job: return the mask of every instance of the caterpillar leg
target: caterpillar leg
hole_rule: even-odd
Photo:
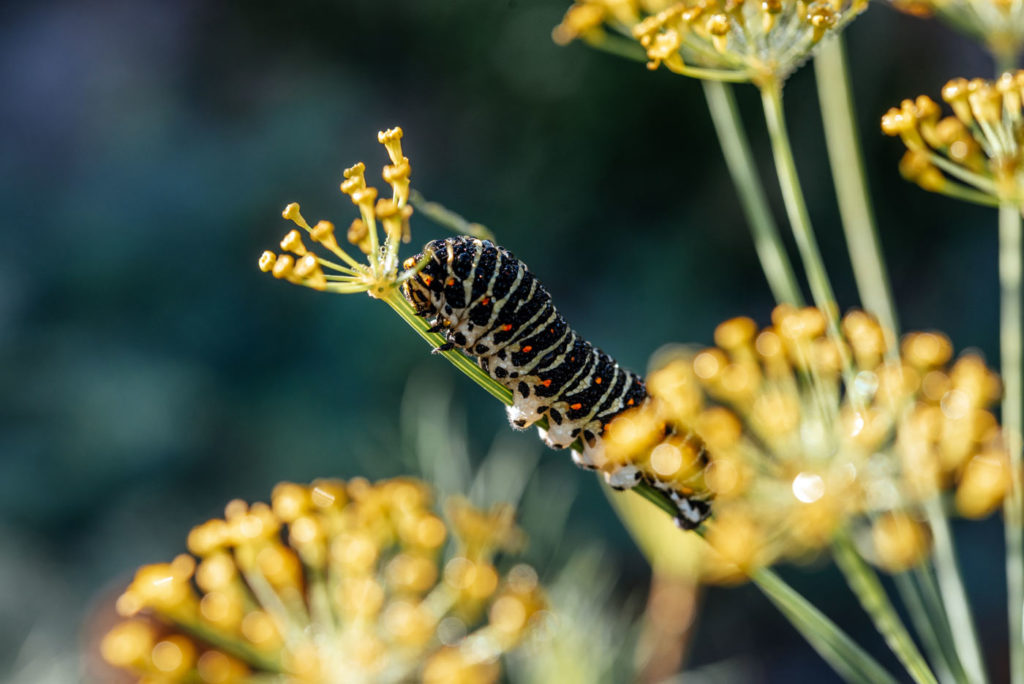
[[[597,466],[587,457],[585,453],[573,449],[571,452],[572,459],[575,465],[586,470],[596,470]]]
[[[677,506],[678,513],[675,517],[675,522],[677,526],[684,530],[692,530],[698,527],[711,513],[711,506],[709,502],[672,493],[671,497]]]
[[[514,405],[506,407],[506,411],[509,422],[513,429],[522,430],[539,420],[541,416],[533,407],[517,401]]]
[[[632,465],[619,466],[615,471],[604,471],[604,477],[608,485],[614,489],[620,491],[632,488],[641,480],[641,473],[639,469]]]

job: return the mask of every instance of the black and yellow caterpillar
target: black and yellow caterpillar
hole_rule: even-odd
[[[511,425],[522,430],[546,416],[548,428],[539,430],[542,438],[553,449],[564,449],[578,442],[582,447],[573,449],[573,460],[583,468],[602,469],[609,484],[618,489],[630,488],[646,476],[633,465],[608,469],[601,437],[607,424],[621,412],[644,403],[648,397],[643,378],[621,366],[570,328],[554,306],[549,292],[511,252],[490,242],[465,235],[427,243],[423,252],[405,261],[405,268],[423,267],[403,284],[403,294],[419,315],[431,321],[434,332],[444,333],[447,349],[458,348],[474,358],[485,371],[513,393],[513,405],[506,408]],[[708,501],[668,490],[679,511],[678,522],[686,528],[695,527],[709,515]]]

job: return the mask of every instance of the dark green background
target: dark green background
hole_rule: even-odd
[[[20,681],[65,681],[79,677],[74,646],[90,633],[80,625],[142,563],[168,559],[183,548],[186,531],[234,497],[265,498],[277,480],[398,473],[398,405],[411,372],[432,372],[440,389],[454,383],[478,454],[505,425],[501,408],[427,349],[388,309],[361,296],[329,296],[289,286],[258,273],[255,259],[288,229],[279,212],[288,201],[300,201],[307,216],[347,225],[355,210],[337,190],[342,168],[362,159],[375,179],[386,156],[374,138],[380,128],[402,125],[416,189],[487,226],[543,279],[572,325],[634,369],[666,341],[709,343],[716,322],[742,313],[766,322],[772,304],[714,136],[698,83],[573,46],[559,49],[548,37],[566,5],[556,0],[285,2],[103,1],[7,4],[0,12],[0,199],[3,242],[0,257],[0,669],[20,672]],[[978,347],[992,360],[998,351],[995,213],[924,193],[898,178],[901,144],[878,133],[879,116],[903,97],[937,92],[950,76],[990,75],[992,64],[978,48],[941,26],[876,6],[847,31],[858,116],[885,249],[904,327],[946,330],[957,348]],[[831,672],[753,589],[708,590],[690,661],[692,668],[730,658],[748,681],[829,679]],[[787,85],[786,102],[796,154],[819,239],[843,308],[857,304],[835,209],[811,69],[803,69]],[[609,545],[621,570],[621,596],[643,596],[648,571],[590,476],[573,470],[566,456],[545,451],[545,467],[580,484],[565,548],[596,537]],[[988,656],[997,674],[1005,656],[1001,529],[993,521],[960,529],[960,548]],[[786,574],[884,660],[895,664],[831,569]],[[745,86],[738,91],[760,166],[779,210],[756,92]],[[414,217],[414,244],[440,236],[443,230]],[[542,448],[530,435],[520,437],[524,451]]]

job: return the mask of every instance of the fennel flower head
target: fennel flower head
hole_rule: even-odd
[[[103,638],[100,649],[105,660],[149,682],[401,682],[405,681],[487,683],[500,679],[502,654],[517,647],[547,611],[535,571],[527,565],[514,565],[503,573],[496,565],[496,556],[524,543],[509,505],[480,511],[461,498],[449,500],[444,521],[431,507],[431,488],[418,480],[403,478],[371,483],[363,479],[315,481],[309,486],[283,482],[274,489],[270,504],[231,501],[223,517],[196,526],[188,536],[188,551],[168,563],[142,566],[116,604],[124,620]]]
[[[759,0],[686,0],[679,2],[656,0],[578,0],[569,9],[552,34],[556,42],[564,44],[578,38],[598,47],[612,47],[626,39],[636,41],[646,55],[648,68],[657,69],[660,65],[674,72],[695,77],[739,82],[748,81],[761,85],[783,81],[807,59],[812,49],[828,34],[839,31],[868,6],[866,0]]]
[[[351,222],[345,234],[346,240],[366,256],[365,262],[355,258],[340,246],[333,223],[324,219],[311,226],[303,216],[297,203],[288,204],[282,215],[299,227],[287,233],[280,243],[282,253],[264,252],[258,261],[261,270],[281,279],[317,290],[344,293],[366,292],[372,297],[384,299],[395,296],[399,285],[414,274],[416,269],[400,269],[398,254],[400,243],[410,241],[409,219],[413,211],[409,201],[411,167],[408,158],[403,155],[401,143],[403,130],[396,127],[378,133],[378,141],[385,146],[391,163],[382,168],[382,177],[391,187],[391,198],[380,197],[377,188],[367,184],[365,163],[360,162],[345,170],[340,188],[358,208],[360,216]],[[328,259],[307,248],[303,238],[303,234],[337,259]]]
[[[661,441],[665,423],[691,426],[703,439],[712,457],[702,477],[716,499],[706,535],[712,549],[706,574],[710,580],[736,580],[752,569],[780,560],[812,557],[845,525],[873,543],[867,555],[884,568],[898,570],[916,563],[929,549],[929,532],[917,516],[921,503],[952,489],[960,514],[973,518],[985,516],[1001,504],[1010,474],[998,422],[988,409],[999,396],[1001,384],[979,357],[968,353],[953,361],[950,340],[936,333],[911,333],[904,337],[899,354],[887,348],[884,330],[864,312],[852,312],[843,319],[844,342],[827,336],[826,318],[819,309],[782,306],[773,311],[772,326],[761,329],[749,318],[729,319],[715,330],[715,347],[696,352],[683,350],[663,356],[647,380],[652,401],[619,417],[609,428],[608,444],[613,457],[668,476],[680,461]],[[853,360],[854,385],[844,389],[841,371],[844,354]]]
[[[900,137],[908,149],[899,166],[902,176],[928,190],[987,204],[1002,202],[1024,203],[1024,157],[1021,146],[1024,135],[1024,120],[1021,112],[1024,93],[1024,71],[1003,73],[996,81],[957,78],[948,82],[942,89],[942,98],[952,109],[952,115],[944,115],[942,109],[934,100],[924,95],[905,100],[897,107],[892,108],[882,117],[882,129],[887,135]]]

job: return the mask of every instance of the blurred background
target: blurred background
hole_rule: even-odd
[[[415,189],[491,230],[543,279],[571,324],[626,365],[641,370],[652,352],[667,341],[709,344],[716,323],[741,314],[766,323],[772,303],[714,135],[699,83],[549,39],[567,4],[561,0],[306,0],[290,3],[144,0],[6,4],[0,28],[0,191],[4,247],[0,263],[0,680],[64,682],[87,678],[78,657],[94,616],[142,563],[168,560],[183,549],[186,532],[235,497],[265,500],[276,481],[402,473],[399,410],[408,377],[425,373],[439,389],[451,387],[469,430],[469,454],[482,454],[496,434],[508,432],[502,408],[436,356],[387,309],[361,296],[330,296],[283,284],[258,272],[255,260],[290,228],[279,215],[286,202],[299,201],[308,219],[328,218],[343,227],[357,214],[337,188],[343,168],[361,159],[375,178],[386,159],[375,132],[401,124]],[[879,133],[879,116],[903,97],[937,92],[951,76],[989,76],[994,68],[979,48],[935,22],[912,19],[880,3],[847,30],[856,105],[884,247],[905,329],[938,329],[993,360],[997,354],[996,213],[927,194],[898,176],[902,144]],[[687,667],[704,670],[722,661],[737,663],[744,681],[829,680],[835,676],[755,589],[744,587],[705,592]],[[618,573],[613,598],[640,609],[649,579],[647,567],[592,478],[527,433],[509,438],[554,476],[574,481],[576,491],[564,548],[598,539]],[[787,85],[786,100],[797,157],[819,238],[843,308],[858,304],[837,217],[811,70],[803,69]],[[961,558],[984,642],[1000,663],[1005,640],[1001,529],[993,519],[959,536]],[[787,568],[783,575],[845,625],[886,664],[891,657],[832,568]],[[776,192],[756,91],[740,86],[739,96],[769,189]],[[413,247],[445,233],[421,217],[413,217]]]

